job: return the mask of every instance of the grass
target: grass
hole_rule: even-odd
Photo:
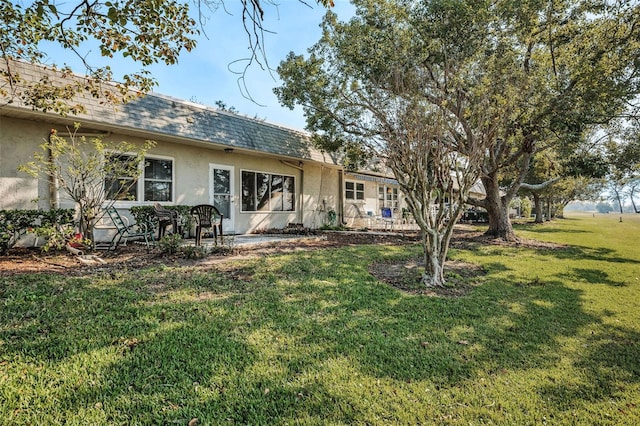
[[[199,424],[630,424],[640,424],[640,258],[640,217],[576,216],[543,225],[523,225],[516,230],[521,237],[565,244],[560,250],[483,246],[451,251],[451,258],[483,266],[486,273],[481,284],[464,297],[429,297],[407,294],[378,281],[367,271],[371,263],[415,258],[420,247],[359,246],[245,260],[208,270],[166,267],[74,278],[51,275],[26,275],[0,278],[0,424],[185,424],[197,418]]]

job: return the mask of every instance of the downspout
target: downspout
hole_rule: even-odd
[[[298,165],[289,162],[284,160],[280,160],[282,164],[284,164],[288,166],[296,169],[300,171],[300,185],[299,196],[297,197],[298,209],[298,223],[304,223],[304,174],[303,163],[301,160]]]
[[[339,219],[341,225],[345,226],[347,223],[344,219],[345,215],[344,214],[345,203],[344,202],[344,169],[341,168],[339,174],[339,180],[338,203]]]
[[[54,176],[48,175],[47,177],[48,181],[49,199],[49,208],[50,210],[59,208],[58,190],[56,180]],[[55,159],[52,151],[50,147],[51,143],[51,139],[54,134],[56,134],[56,130],[51,128],[48,138],[48,142],[47,155],[48,161],[52,163]]]
[[[299,168],[300,174],[300,191],[298,199],[299,207],[299,211],[298,216],[299,218],[298,223],[302,223],[304,227],[304,171],[302,167]]]

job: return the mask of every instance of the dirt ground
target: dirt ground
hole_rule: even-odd
[[[100,259],[83,258],[64,252],[43,253],[38,248],[11,248],[5,256],[0,256],[0,277],[29,273],[51,273],[72,276],[84,276],[99,272],[108,272],[127,269],[138,269],[156,265],[201,267],[206,268],[236,259],[273,254],[302,251],[361,244],[413,244],[420,241],[419,234],[408,234],[404,235],[390,234],[328,232],[325,239],[298,240],[270,246],[237,247],[231,252],[223,252],[190,259],[180,255],[169,255],[161,253],[156,249],[148,253],[143,245],[132,244],[119,248],[115,251],[99,251],[95,253]],[[413,293],[434,294],[434,291],[426,291],[419,281],[424,265],[421,257],[394,264],[384,263],[372,264],[369,271],[380,280],[405,291]],[[452,285],[436,291],[437,295],[454,296],[466,294],[477,283],[475,278],[483,274],[482,268],[460,262],[448,262],[446,280]],[[489,239],[478,232],[462,228],[455,231],[451,244],[451,248],[465,248],[480,244],[515,244],[523,246],[547,247],[551,245],[534,241],[521,241],[517,243],[508,243],[498,240]]]

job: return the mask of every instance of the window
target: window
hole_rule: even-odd
[[[173,160],[146,158],[144,172],[144,201],[170,201],[174,198],[172,196],[173,182]]]
[[[397,211],[399,206],[398,203],[398,188],[384,185],[380,185],[378,188],[378,198],[379,208],[388,207],[392,208],[395,211]]]
[[[138,178],[131,175],[127,176],[119,176],[107,177],[105,180],[105,189],[108,195],[107,199],[115,199],[119,201],[158,202],[169,202],[173,200],[173,160],[165,158],[153,158],[149,157],[144,159],[144,166],[141,174]],[[132,161],[135,157],[125,154],[111,155],[107,160],[111,162],[118,161],[123,162]]]
[[[262,212],[277,211],[295,211],[295,186],[294,177],[291,176],[270,174],[266,173],[249,171],[242,171],[241,176],[242,184],[242,211],[258,211]]]
[[[345,181],[345,198],[348,200],[364,200],[364,183],[358,183],[349,181]]]
[[[122,173],[118,173],[118,175],[113,175],[105,177],[105,190],[107,194],[107,199],[126,200],[136,200],[138,192],[137,191],[136,178],[132,175],[122,175]],[[112,171],[123,171],[126,169],[131,167],[130,162],[134,161],[134,157],[126,154],[115,154],[106,158],[105,161],[112,165]]]

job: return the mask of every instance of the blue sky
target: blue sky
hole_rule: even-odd
[[[304,118],[300,108],[292,111],[280,105],[271,89],[280,85],[275,69],[291,50],[298,54],[306,54],[309,47],[320,39],[320,24],[326,10],[313,0],[305,0],[312,8],[296,0],[281,0],[278,8],[264,1],[265,13],[264,27],[272,32],[265,32],[265,50],[270,67],[274,70],[271,74],[256,64],[251,65],[246,75],[246,83],[248,91],[258,104],[244,98],[238,83],[238,75],[232,73],[244,68],[244,62],[233,63],[249,55],[249,41],[242,25],[239,0],[226,0],[227,12],[221,8],[211,14],[204,28],[208,39],[203,35],[199,38],[198,45],[192,52],[182,52],[178,65],[168,66],[160,63],[149,68],[158,84],[154,92],[211,106],[218,100],[224,101],[228,107],[233,106],[242,114],[300,130],[304,129]],[[138,71],[140,66],[121,59],[107,59],[100,57],[98,50],[91,51],[87,48],[82,53],[87,55],[88,62],[93,65],[111,65],[116,79],[124,73]],[[67,63],[75,72],[83,74],[85,70],[71,52],[56,50],[56,54],[51,56],[47,63],[61,65]],[[347,0],[336,0],[333,10],[341,20],[347,20],[352,16],[354,8]]]

